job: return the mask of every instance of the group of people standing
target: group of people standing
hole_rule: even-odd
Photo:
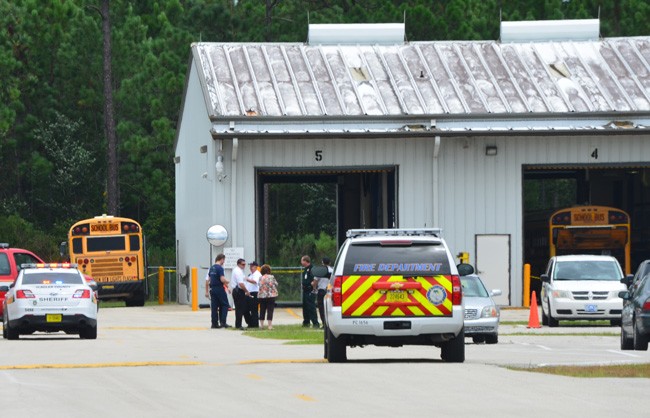
[[[231,307],[228,300],[228,293],[232,294],[235,311],[235,328],[243,329],[243,319],[249,328],[267,327],[272,330],[272,325],[275,302],[278,296],[278,282],[272,274],[270,266],[266,263],[260,267],[256,261],[248,263],[250,274],[245,274],[246,261],[241,258],[237,260],[237,266],[233,268],[230,281],[226,278],[223,266],[225,262],[225,254],[218,254],[215,260],[215,264],[210,267],[206,280],[206,297],[210,297],[211,313],[211,328],[230,328],[226,321],[228,312]],[[324,325],[324,298],[327,291],[327,287],[332,271],[329,257],[322,258],[322,263],[327,269],[328,273],[322,277],[315,277],[312,273],[313,266],[310,257],[306,255],[301,258],[302,270],[301,274],[303,321],[303,327],[321,328],[317,315],[320,314],[320,320]]]
[[[260,269],[258,263],[254,261],[248,264],[251,272],[247,275],[244,271],[246,264],[244,259],[238,259],[236,267],[232,271],[231,280],[226,279],[223,267],[225,260],[225,254],[218,254],[214,263],[209,270],[206,279],[206,297],[210,297],[211,313],[211,328],[230,328],[226,321],[230,305],[228,301],[228,293],[232,294],[235,311],[235,328],[243,329],[242,318],[249,328],[265,327],[265,321],[268,320],[268,329],[273,329],[272,324],[275,301],[278,295],[278,282],[271,273],[270,265],[265,264]]]

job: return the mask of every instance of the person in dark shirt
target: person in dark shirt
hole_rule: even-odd
[[[309,256],[306,255],[301,258],[301,264],[303,268],[301,275],[302,295],[303,321],[303,327],[310,327],[310,321],[314,328],[319,328],[320,326],[317,315],[316,304],[316,296],[312,284],[314,277],[311,271],[312,267],[311,261]]]
[[[211,313],[211,328],[229,328],[230,326],[226,323],[229,306],[227,295],[225,287],[229,283],[225,276],[223,265],[225,261],[225,254],[218,254],[215,260],[215,264],[210,267],[208,274],[209,280],[206,281],[206,297],[210,297]]]

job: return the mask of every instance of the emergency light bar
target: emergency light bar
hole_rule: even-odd
[[[442,230],[441,228],[423,228],[419,229],[351,229],[346,232],[346,237],[348,238],[364,236],[429,236],[440,237]]]
[[[78,265],[75,263],[25,263],[21,264],[21,269],[30,268],[77,268]]]

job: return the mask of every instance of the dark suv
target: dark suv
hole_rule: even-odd
[[[429,345],[441,347],[441,359],[450,362],[463,362],[465,358],[464,325],[461,282],[451,254],[438,229],[371,229],[348,231],[346,240],[339,251],[325,301],[325,357],[330,362],[341,362],[347,360],[346,347],[371,345],[396,347],[404,345]]]

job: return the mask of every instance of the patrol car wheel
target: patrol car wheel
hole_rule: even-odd
[[[327,350],[326,355],[328,362],[333,363],[339,362],[343,362],[347,360],[346,351],[346,347],[345,343],[342,338],[336,338],[332,333],[328,327],[325,331],[327,341],[325,345]]]
[[[19,334],[18,329],[12,328],[7,324],[5,327],[6,331],[6,338],[9,340],[15,340],[19,339]],[[3,333],[5,332],[4,330]]]
[[[456,362],[460,363],[465,361],[465,344],[464,329],[462,329],[458,335],[454,338],[446,342],[441,345],[441,357],[443,361],[450,362]]]
[[[96,339],[97,337],[97,328],[96,326],[94,327],[88,327],[80,329],[79,334],[80,338],[85,339]]]

